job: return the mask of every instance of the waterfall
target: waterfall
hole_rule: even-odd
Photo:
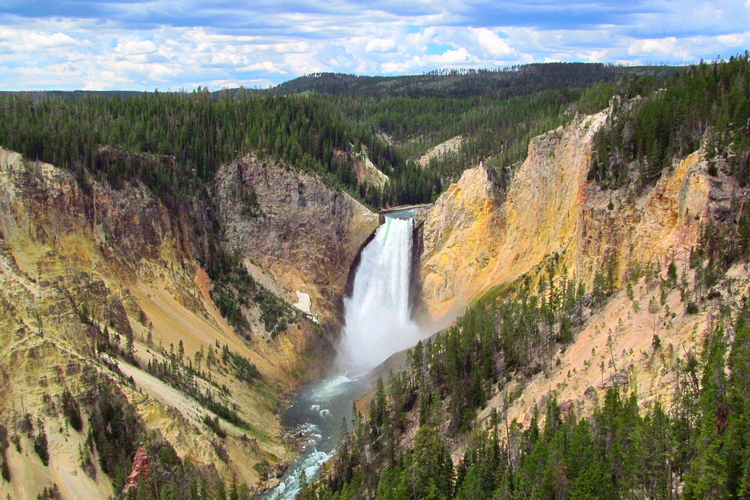
[[[355,276],[352,296],[344,300],[344,327],[338,351],[337,369],[329,378],[307,387],[285,413],[285,425],[294,429],[292,435],[303,436],[307,442],[302,454],[285,472],[280,485],[267,495],[267,499],[289,500],[295,498],[303,486],[303,474],[309,480],[317,477],[322,464],[333,455],[341,427],[342,418],[351,418],[352,401],[362,397],[368,388],[366,377],[359,378],[394,353],[412,346],[421,338],[419,329],[410,319],[409,296],[411,269],[413,220],[387,217],[384,224],[380,226],[371,242],[363,249]],[[414,214],[413,210],[400,212],[399,216],[408,217]]]
[[[421,337],[418,327],[410,320],[409,289],[411,270],[413,220],[386,217],[384,224],[379,227],[374,238],[363,250],[355,276],[352,296],[345,299],[345,323],[339,350],[339,365],[342,370],[359,374],[368,371],[384,361],[394,353],[415,345]]]

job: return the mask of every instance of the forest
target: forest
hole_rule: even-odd
[[[336,150],[346,151],[364,141],[368,143],[375,157],[386,163],[383,168],[401,171],[404,167],[390,148],[344,121],[327,101],[313,97],[256,97],[245,94],[212,93],[204,88],[191,93],[145,93],[125,98],[95,95],[78,99],[65,99],[56,95],[38,100],[27,94],[11,94],[0,97],[0,109],[5,119],[0,127],[0,140],[6,148],[18,151],[30,159],[44,161],[77,172],[82,180],[86,171],[116,187],[125,182],[142,182],[173,208],[191,198],[206,198],[208,185],[219,166],[238,159],[251,152],[280,159],[300,170],[323,176],[333,184],[356,190],[350,165],[341,165],[333,161]]]
[[[175,211],[197,200],[209,207],[215,203],[210,185],[219,167],[251,153],[272,158],[319,177],[375,208],[433,201],[462,171],[481,162],[498,170],[498,190],[507,189],[532,137],[569,121],[576,114],[612,109],[606,125],[596,136],[594,162],[588,177],[607,190],[629,185],[644,190],[677,160],[702,146],[713,169],[721,169],[745,187],[750,179],[750,53],[723,61],[682,68],[621,68],[598,65],[558,64],[470,72],[448,71],[410,77],[364,77],[324,74],[297,79],[269,92],[247,90],[135,93],[0,93],[0,145],[74,172],[85,189],[91,176],[116,188],[140,181]],[[302,499],[417,498],[572,498],[750,498],[750,303],[740,311],[724,310],[698,352],[690,352],[680,368],[671,401],[658,401],[643,412],[632,393],[614,387],[590,418],[564,411],[554,398],[537,407],[531,426],[523,428],[496,411],[483,422],[476,419],[492,395],[504,392],[507,383],[537,374],[558,350],[571,342],[589,312],[601,307],[617,289],[643,280],[649,288],[682,293],[684,310],[696,312],[718,301],[712,291],[732,265],[750,260],[750,204],[738,204],[723,219],[710,223],[690,257],[690,279],[677,276],[673,261],[665,269],[647,262],[620,285],[605,261],[589,289],[573,279],[552,255],[536,280],[520,278],[510,289],[477,301],[453,326],[409,351],[409,369],[378,382],[367,415],[355,415],[327,472],[303,491]],[[136,446],[146,431],[115,388],[103,382],[87,397],[86,408],[93,418],[82,458],[100,460],[102,469],[120,487]],[[252,279],[236,257],[218,245],[200,259],[215,284],[213,298],[223,315],[242,333],[248,328],[240,310],[250,299],[260,304],[266,329],[276,335],[294,316],[290,308]],[[138,498],[248,498],[247,487],[235,486],[228,492],[213,470],[200,470],[178,458],[167,442],[149,441],[159,472],[153,477],[172,478],[168,488],[154,481],[138,491]],[[255,366],[227,350],[189,360],[173,347],[146,369],[172,386],[186,388],[231,420],[234,409],[221,407],[221,387],[201,395],[197,383],[207,383],[200,364],[236,371],[245,382],[258,381]],[[364,153],[391,179],[382,191],[358,184],[352,167],[355,155]],[[422,167],[415,161],[431,147],[461,135],[460,147]],[[460,462],[454,467],[445,440],[461,437],[470,442]],[[79,425],[81,403],[72,400],[65,406],[71,426]],[[29,423],[42,457],[47,446],[42,430]],[[409,416],[416,416],[419,428],[413,439],[407,436]],[[109,336],[102,332],[102,350],[117,350]],[[206,423],[219,437],[223,431],[218,421]],[[0,449],[10,446],[0,427]],[[652,348],[661,348],[656,335]]]
[[[745,187],[750,180],[750,58],[747,52],[723,62],[705,63],[691,66],[687,71],[676,75],[666,81],[664,87],[644,93],[642,88],[634,88],[623,94],[609,120],[608,126],[598,133],[595,140],[597,154],[589,177],[608,188],[618,188],[636,177],[641,187],[653,184],[665,168],[670,168],[674,158],[681,158],[703,146],[715,165],[718,159],[728,160],[729,173]],[[642,95],[648,99],[627,101],[637,95]]]
[[[475,304],[453,326],[409,351],[409,369],[378,381],[367,415],[355,413],[350,432],[345,432],[337,455],[323,477],[303,490],[302,499],[477,499],[545,499],[658,498],[663,499],[750,498],[750,301],[745,296],[740,312],[725,308],[697,351],[690,351],[678,365],[670,399],[653,401],[643,412],[634,393],[614,384],[592,414],[584,418],[563,409],[553,396],[534,408],[531,424],[525,428],[496,409],[480,422],[476,417],[492,395],[502,394],[507,406],[517,395],[506,390],[511,381],[525,380],[542,370],[560,348],[568,345],[590,311],[601,307],[615,290],[608,262],[601,267],[591,290],[567,278],[567,272],[550,259],[541,274],[545,277],[534,284],[528,276],[514,285],[499,301],[493,294]],[[690,273],[679,276],[673,261],[663,273],[660,263],[638,266],[625,278],[629,296],[634,282],[665,295],[677,289],[689,314],[717,303],[713,287],[733,264],[747,261],[747,242],[741,251],[714,244],[713,231],[707,231],[690,258]],[[469,440],[462,458],[454,467],[446,441],[460,439]],[[655,333],[651,348],[656,354],[663,346]],[[415,417],[419,424],[415,435],[409,424]]]
[[[721,294],[716,289],[732,266],[750,261],[750,210],[745,203],[733,203],[730,213],[706,223],[699,244],[690,252],[689,269],[679,277],[675,262],[636,264],[626,275],[624,283],[615,283],[611,262],[603,262],[590,289],[572,280],[553,254],[544,265],[499,294],[491,294],[474,304],[453,326],[409,351],[409,369],[378,382],[366,416],[356,412],[335,459],[322,477],[304,490],[303,499],[387,498],[391,499],[448,498],[546,499],[653,498],[673,499],[750,498],[750,301],[745,297],[740,311],[721,306]],[[678,365],[669,399],[653,401],[646,409],[640,408],[635,393],[614,384],[591,415],[582,418],[563,408],[552,396],[535,407],[531,423],[526,429],[495,408],[485,420],[476,419],[490,397],[502,395],[506,406],[519,395],[506,391],[511,381],[523,381],[544,369],[555,353],[570,343],[590,312],[598,309],[622,286],[633,301],[633,287],[638,283],[657,292],[648,307],[657,312],[670,292],[678,290],[687,315],[713,307],[720,312],[696,351],[688,351]],[[589,176],[607,190],[628,185],[641,192],[676,161],[703,145],[712,176],[720,169],[747,186],[747,145],[750,120],[749,53],[722,62],[693,66],[654,87],[654,81],[622,80],[607,123],[596,135],[596,157]],[[461,439],[469,443],[455,467],[447,443]],[[656,333],[651,348],[654,353],[663,348]],[[419,429],[408,426],[416,417]]]
[[[87,172],[117,188],[125,182],[142,182],[173,208],[195,198],[210,199],[207,187],[219,167],[251,153],[281,160],[296,169],[317,175],[375,208],[433,201],[463,170],[486,160],[508,176],[508,166],[522,161],[530,138],[569,120],[577,112],[591,112],[606,107],[609,98],[636,78],[643,88],[653,88],[679,69],[667,67],[620,68],[594,64],[537,64],[506,70],[384,78],[388,85],[380,86],[382,78],[339,75],[319,75],[294,80],[268,92],[245,89],[212,91],[200,87],[192,92],[38,92],[0,93],[0,144],[33,160],[43,161],[75,171],[83,182]],[[353,168],[354,153],[363,153],[391,179],[383,190],[358,184]],[[422,169],[415,161],[430,148],[460,134],[465,140],[459,150]],[[429,93],[401,92],[403,88],[438,89]],[[378,91],[371,91],[363,82],[374,82]],[[499,84],[504,91],[493,91]],[[338,152],[346,153],[344,162]]]
[[[301,77],[281,84],[270,91],[284,95],[311,92],[330,95],[350,95],[364,97],[454,98],[485,97],[503,99],[533,94],[541,91],[579,87],[584,88],[598,82],[614,83],[618,78],[645,75],[664,77],[679,71],[679,67],[659,66],[620,66],[597,63],[536,63],[502,68],[468,69],[456,69],[446,68],[417,75],[373,77],[331,73],[318,73]]]

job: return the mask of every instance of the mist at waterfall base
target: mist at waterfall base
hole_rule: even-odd
[[[344,300],[344,325],[333,372],[327,379],[310,385],[298,394],[293,405],[285,412],[282,421],[286,428],[293,429],[291,436],[304,442],[304,450],[286,471],[279,486],[271,492],[268,498],[283,500],[295,498],[306,481],[314,479],[319,473],[321,465],[331,458],[340,439],[342,418],[351,423],[353,402],[365,395],[372,381],[367,379],[367,373],[395,353],[415,345],[424,335],[412,321],[410,315],[409,292],[411,268],[413,222],[408,213],[399,215],[406,218],[386,217],[372,240],[362,251],[359,264],[356,270],[352,295]]]

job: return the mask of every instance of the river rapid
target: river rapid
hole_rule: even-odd
[[[292,438],[301,440],[304,446],[301,454],[286,470],[279,485],[266,498],[273,500],[290,500],[296,498],[304,484],[318,477],[322,465],[333,456],[341,437],[342,422],[346,421],[351,428],[353,402],[365,395],[373,381],[368,375],[370,371],[395,353],[415,345],[424,335],[411,319],[409,299],[413,229],[413,209],[396,213],[389,213],[371,241],[362,251],[359,267],[356,271],[352,296],[344,299],[344,324],[335,362],[329,377],[303,388],[283,415],[282,422],[289,431]]]

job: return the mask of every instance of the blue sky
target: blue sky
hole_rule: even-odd
[[[358,0],[303,1],[295,0],[0,0],[0,90],[77,89],[176,90],[207,86],[215,90],[224,87],[267,87],[308,73],[327,71],[372,75],[415,74],[443,67],[480,68],[550,61],[587,61],[626,64],[685,63],[727,57],[750,49],[750,0],[668,0],[646,1],[585,0],[475,1],[388,0],[377,2]]]

